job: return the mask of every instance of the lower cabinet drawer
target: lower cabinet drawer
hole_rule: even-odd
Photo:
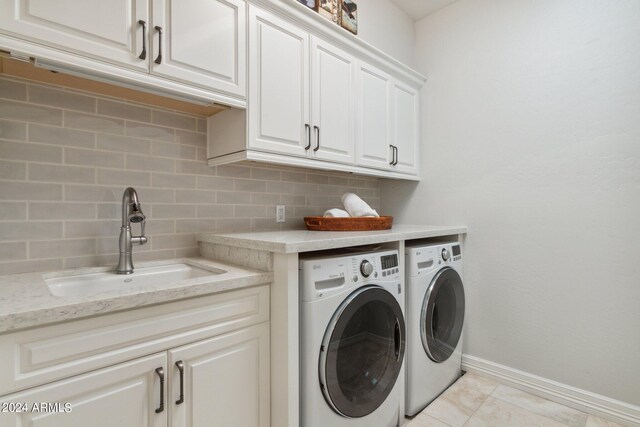
[[[265,285],[144,308],[7,334],[0,336],[0,396],[111,365],[232,331],[269,320],[269,286]]]

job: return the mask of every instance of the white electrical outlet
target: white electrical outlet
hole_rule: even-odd
[[[276,208],[276,223],[284,223],[285,221],[285,206],[283,205],[277,205]]]

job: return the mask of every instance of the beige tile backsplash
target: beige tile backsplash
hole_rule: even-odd
[[[113,265],[117,262],[121,195],[126,186],[137,188],[147,220],[148,245],[134,247],[134,261],[197,255],[196,233],[202,231],[231,231],[272,230],[303,227],[302,216],[320,215],[325,209],[340,206],[340,196],[347,191],[355,191],[375,208],[379,208],[380,189],[378,179],[335,172],[324,172],[251,163],[208,167],[206,163],[206,122],[204,118],[56,87],[0,76],[0,274],[7,274],[87,266]],[[286,224],[275,223],[275,204],[286,205]]]

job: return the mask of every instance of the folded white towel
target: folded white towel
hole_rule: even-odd
[[[379,214],[374,210],[365,202],[359,197],[353,193],[345,193],[342,197],[342,202],[346,210],[350,216],[355,217],[379,217]]]
[[[325,212],[323,216],[326,217],[334,217],[339,218],[346,217],[350,217],[349,213],[347,211],[337,208],[333,208],[326,211]]]

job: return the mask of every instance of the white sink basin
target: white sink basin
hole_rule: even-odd
[[[183,263],[173,263],[175,264],[158,265],[146,267],[135,268],[134,273],[127,275],[122,275],[109,271],[58,277],[44,278],[50,291],[54,296],[63,297],[73,297],[84,296],[109,292],[118,292],[152,286],[159,286],[196,278],[222,274],[227,271],[211,267],[208,269]]]

